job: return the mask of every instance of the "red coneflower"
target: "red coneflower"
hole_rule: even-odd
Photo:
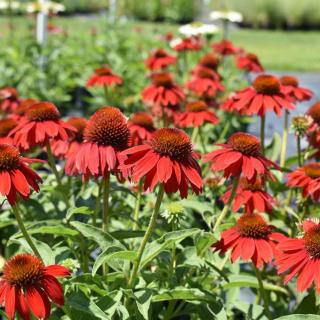
[[[281,85],[279,80],[273,76],[264,74],[257,76],[252,85],[232,95],[223,105],[223,109],[237,112],[241,114],[252,115],[256,114],[264,117],[267,111],[274,111],[280,117],[282,113],[282,108],[289,110],[295,109],[295,107],[281,91]]]
[[[0,110],[4,111],[5,112],[13,112],[18,106],[20,102],[18,95],[18,93],[16,89],[12,87],[7,87],[0,89]]]
[[[320,163],[309,163],[305,165],[288,174],[288,180],[287,185],[290,187],[297,187],[302,188],[303,196],[305,197],[309,196],[316,201],[320,199]]]
[[[128,157],[120,168],[130,170],[133,182],[135,183],[144,177],[144,190],[153,191],[157,184],[162,184],[166,193],[173,193],[179,190],[182,198],[186,198],[188,194],[188,185],[190,185],[194,193],[199,194],[202,190],[201,169],[196,160],[199,156],[193,152],[190,140],[186,133],[178,129],[170,128],[163,128],[156,131],[149,142],[143,145],[133,147],[123,152],[123,155]]]
[[[282,86],[281,91],[287,96],[293,100],[293,102],[298,101],[302,101],[309,100],[313,97],[313,92],[311,90],[299,86],[299,82],[297,78],[292,76],[284,76],[280,78],[280,82]]]
[[[231,55],[236,54],[239,50],[238,48],[234,47],[233,43],[231,41],[224,39],[217,43],[213,43],[211,46],[216,52],[224,56],[227,55]]]
[[[201,97],[207,98],[210,97],[210,98],[215,97],[218,93],[218,91],[224,91],[224,86],[220,83],[219,75],[212,70],[205,67],[198,66],[198,67],[194,69],[193,74],[193,78],[185,84],[186,88]]]
[[[24,150],[28,150],[32,147],[37,146],[42,146],[49,142],[50,139],[63,140],[67,140],[69,135],[76,131],[71,125],[60,119],[60,114],[56,106],[50,102],[40,102],[30,106],[27,110],[25,116],[17,127],[11,131],[10,136],[13,136],[13,141],[15,145]]]
[[[39,190],[38,182],[42,182],[42,179],[32,170],[28,166],[29,163],[35,162],[39,162],[41,160],[32,159],[28,159],[21,156],[17,148],[11,145],[5,144],[0,144],[0,194],[4,195],[12,206],[17,202],[19,196],[20,198],[27,199],[31,192],[31,188],[38,192]]]
[[[29,107],[34,104],[39,103],[39,101],[35,99],[31,98],[27,98],[29,99],[23,99],[21,100],[19,105],[18,106],[9,117],[19,120],[24,117]]]
[[[130,133],[130,140],[129,144],[130,146],[134,146],[142,144],[145,142],[150,140],[152,136],[152,134],[155,130],[152,117],[148,114],[144,112],[137,112],[130,118],[128,122],[128,126]]]
[[[106,86],[121,85],[122,83],[122,78],[119,76],[113,73],[112,69],[106,66],[102,66],[104,67],[97,68],[94,73],[88,80],[86,84],[87,87],[96,86],[102,86],[100,87]]]
[[[152,105],[151,110],[152,115],[159,118],[165,118],[168,124],[169,123],[175,123],[176,120],[179,116],[181,112],[181,106],[178,102],[178,104],[168,104],[170,105],[164,107],[157,105]]]
[[[53,265],[45,266],[39,258],[30,254],[18,254],[7,261],[3,268],[3,274],[0,279],[0,304],[4,303],[6,312],[8,319],[13,320],[16,312],[24,320],[30,320],[30,312],[38,319],[48,319],[51,313],[51,307],[50,300],[58,306],[64,306],[64,297],[63,288],[55,277],[65,277],[70,276],[70,271],[66,268],[60,265]]]
[[[304,233],[303,238],[287,238],[281,241],[277,246],[275,261],[278,268],[278,274],[289,272],[284,279],[285,285],[297,275],[297,291],[302,292],[309,288],[314,281],[317,293],[320,294],[320,272],[319,274],[320,266],[320,241],[319,243],[320,235],[320,224],[311,220],[305,220],[302,225]]]
[[[216,71],[219,65],[220,61],[218,57],[215,54],[211,53],[207,53],[201,58],[198,65],[199,65],[206,68]]]
[[[320,101],[319,101],[315,103],[308,109],[307,114],[308,115],[310,116],[316,125],[320,126]]]
[[[68,140],[56,140],[52,141],[52,150],[53,154],[57,157],[68,158],[73,154],[79,150],[80,146],[83,141],[83,134],[87,121],[87,120],[81,117],[73,117],[66,121],[71,126],[76,129],[76,132],[71,135],[70,136]]]
[[[203,101],[198,100],[200,101],[195,101],[191,102],[186,105],[186,111],[182,113],[177,117],[176,122],[177,125],[183,128],[188,127],[197,127],[201,126],[205,123],[209,123],[216,124],[220,121],[214,112],[209,110],[207,104]]]
[[[189,37],[191,38],[185,38],[174,41],[176,40],[171,41],[174,42],[172,47],[173,47],[174,50],[179,52],[184,51],[198,51],[202,49],[202,44],[199,39],[198,39],[194,37]]]
[[[211,169],[214,171],[224,171],[224,175],[226,178],[231,177],[240,177],[241,175],[246,178],[251,182],[256,180],[257,176],[274,178],[270,170],[272,168],[280,170],[278,165],[264,157],[262,154],[261,145],[259,139],[252,135],[245,133],[239,132],[230,136],[226,144],[217,144],[218,146],[222,146],[222,148],[209,153],[205,156],[205,162],[211,162]]]
[[[256,73],[263,72],[264,70],[263,66],[261,64],[257,55],[253,53],[247,53],[244,55],[240,55],[236,57],[236,66],[240,69],[242,69],[248,72],[252,72]]]
[[[161,73],[156,73],[151,76],[152,84],[144,89],[142,93],[143,100],[148,103],[149,103],[161,106],[175,105],[180,103],[185,99],[185,95],[183,91],[173,80],[171,74],[163,72]]]
[[[281,234],[273,231],[273,226],[268,225],[264,218],[261,215],[253,213],[252,214],[244,213],[237,221],[235,226],[225,231],[221,235],[221,240],[214,244],[213,248],[223,254],[230,250],[231,252],[231,261],[234,263],[237,259],[241,258],[245,261],[249,261],[251,260],[254,265],[259,268],[263,267],[264,263],[270,263],[273,259],[275,255],[275,251],[276,243],[286,237]]]
[[[151,53],[151,54],[145,61],[145,65],[146,65],[148,69],[153,70],[163,69],[171,65],[176,63],[177,58],[173,56],[168,54],[164,49],[160,48],[161,49],[157,49]]]
[[[3,118],[5,119],[0,119],[0,143],[4,143],[11,144],[13,143],[12,139],[8,137],[9,133],[16,127],[18,126],[18,122],[15,120],[11,118]]]
[[[91,176],[96,177],[105,176],[110,172],[116,172],[121,158],[120,152],[127,148],[129,137],[129,131],[125,117],[118,108],[107,106],[96,111],[87,122],[83,135],[84,141],[80,146],[79,150],[67,159],[65,170],[68,175],[75,175],[82,174],[86,178]]]
[[[272,213],[272,206],[275,202],[274,198],[264,190],[264,186],[262,182],[259,178],[255,181],[251,182],[244,178],[241,178],[238,186],[236,192],[232,208],[235,213],[244,205],[244,212],[251,214],[255,212],[261,212]],[[232,188],[231,185],[225,194],[221,197],[225,204],[227,204],[231,196]]]

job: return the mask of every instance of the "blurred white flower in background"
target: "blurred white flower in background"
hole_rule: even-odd
[[[182,38],[175,38],[171,40],[169,44],[171,48],[173,48],[177,45],[181,44],[183,40]]]
[[[193,36],[214,34],[218,32],[220,30],[219,29],[216,25],[212,24],[206,24],[199,22],[195,22],[188,24],[184,25],[179,28],[179,32],[185,36],[189,36],[187,37]]]
[[[235,23],[239,23],[243,21],[243,17],[241,13],[234,11],[212,11],[210,14],[210,19],[214,21],[217,20],[226,20]]]
[[[60,12],[65,11],[65,7],[63,4],[55,2],[49,1],[45,3],[41,3],[36,1],[35,2],[29,3],[26,6],[26,11],[29,13],[35,13],[42,12],[46,14],[56,14]]]
[[[16,10],[20,8],[21,7],[20,2],[16,1],[10,1],[12,2],[3,0],[1,1],[0,2],[0,10],[8,10],[10,7],[12,10]]]

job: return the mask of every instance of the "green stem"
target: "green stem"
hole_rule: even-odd
[[[107,171],[106,175],[103,181],[103,220],[102,227],[103,231],[107,232],[108,228],[109,216],[109,203],[110,185],[110,173],[111,172]]]
[[[134,287],[137,275],[139,270],[142,257],[143,253],[148,241],[151,236],[153,231],[156,224],[156,222],[160,209],[161,203],[163,199],[164,193],[164,188],[162,184],[159,187],[158,193],[154,210],[149,223],[148,227],[138,250],[138,254],[137,258],[134,263],[133,270],[133,271],[129,280],[128,287],[132,289]]]
[[[205,142],[203,137],[201,128],[199,125],[199,135],[202,148],[204,153],[207,153]]]
[[[227,203],[224,207],[222,211],[218,217],[213,228],[213,232],[215,232],[218,228],[231,209],[236,193],[239,182],[239,178],[235,178],[233,184],[231,192],[230,197]]]
[[[133,230],[137,230],[139,225],[138,223],[140,208],[141,201],[142,195],[142,182],[140,181],[138,185],[138,190],[136,199],[135,204],[133,220]]]
[[[199,127],[194,127],[191,137],[191,140],[194,145],[196,144],[196,142],[198,135],[199,131]]]
[[[301,147],[301,139],[299,134],[297,137],[297,143],[298,159],[298,163],[299,167],[301,167],[303,163],[302,157],[300,156],[302,156]]]
[[[264,308],[266,315],[268,318],[269,319],[273,319],[273,317],[270,311],[269,306],[269,298],[265,291],[262,279],[261,274],[258,268],[253,264],[253,267],[254,271],[255,271],[259,286],[260,295],[262,298],[264,302]]]
[[[53,172],[55,176],[59,187],[63,186],[62,185],[61,178],[57,169],[56,166],[55,160],[52,151],[51,146],[49,140],[46,145],[47,152],[49,165],[50,165],[51,169]]]
[[[110,100],[108,88],[105,84],[104,86],[104,93],[107,106],[108,105],[110,105]]]
[[[17,206],[12,206],[13,212],[18,223],[18,225],[25,239],[36,256],[38,256],[41,260],[41,256],[39,252],[32,239],[28,233],[23,222],[23,220],[20,214],[19,210]]]
[[[262,152],[264,156],[265,153],[265,115],[261,116],[260,135],[260,137]]]
[[[226,136],[230,128],[231,122],[229,119],[226,119],[226,124],[225,124],[221,133],[218,139],[217,140],[218,143],[224,142]]]
[[[101,194],[102,184],[99,184],[98,182],[98,194],[95,203],[95,207],[92,218],[93,226],[95,226],[97,225],[97,221],[98,213],[100,212],[101,204],[100,198]]]
[[[288,136],[288,130],[289,116],[289,112],[285,110],[284,123],[283,133],[281,151],[280,162],[280,166],[283,167],[285,166],[286,157],[286,153]]]

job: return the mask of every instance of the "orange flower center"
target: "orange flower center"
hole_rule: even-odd
[[[85,119],[81,117],[72,117],[74,118],[70,118],[67,122],[77,130],[75,138],[76,141],[81,142],[83,141],[83,136],[84,130],[86,126],[87,122],[86,119]]]
[[[244,154],[254,156],[260,155],[261,151],[261,145],[259,140],[254,136],[246,133],[239,132],[230,136],[227,142],[228,145],[232,147],[232,149],[233,149]]]
[[[12,129],[14,129],[18,124],[15,120],[8,118],[4,119],[1,119],[0,122],[0,137],[6,137]]]
[[[256,54],[252,53],[249,53],[246,55],[247,59],[248,59],[253,62],[259,63],[259,60]]]
[[[197,112],[206,111],[208,109],[207,104],[203,101],[199,101],[201,100],[197,101],[191,102],[186,105],[186,110],[189,112]]]
[[[167,57],[168,54],[167,53],[164,49],[159,49],[154,52],[154,57],[159,58]]]
[[[39,258],[34,256],[30,254],[18,254],[7,261],[3,269],[3,278],[13,285],[17,285],[23,287],[30,285],[34,285],[38,283],[42,279],[44,272],[44,264]]]
[[[206,67],[202,67],[197,69],[196,74],[197,77],[202,79],[207,78],[212,79],[214,78],[214,74],[212,70]]]
[[[306,175],[313,179],[315,179],[320,178],[320,163],[312,163],[308,164],[303,167]]]
[[[95,143],[99,145],[112,146],[119,149],[123,149],[127,147],[129,136],[129,128],[128,130],[126,119],[118,108],[110,107],[104,107],[95,112],[88,122],[84,131],[84,139],[91,142]]]
[[[0,171],[6,171],[16,169],[19,167],[20,155],[19,151],[13,146],[6,144],[0,144]]]
[[[306,232],[303,238],[304,239],[305,247],[308,252],[311,256],[316,258],[320,258],[320,225],[317,225],[313,227],[308,231]]]
[[[14,112],[16,114],[21,116],[25,115],[26,112],[30,106],[39,102],[38,100],[30,98],[31,99],[25,99],[22,101]]]
[[[257,179],[253,182],[248,181],[247,179],[242,177],[239,184],[242,189],[244,189],[252,191],[257,191],[262,189],[263,185],[261,179]]]
[[[41,122],[39,121],[57,120],[60,118],[60,114],[58,110],[54,104],[49,102],[40,102],[30,106],[27,111],[26,115],[30,121],[36,121]]]
[[[152,75],[152,80],[153,84],[157,87],[162,87],[169,88],[173,86],[173,81],[171,75],[168,73],[158,73]]]
[[[263,217],[257,214],[244,214],[238,219],[237,224],[237,229],[241,236],[246,237],[248,237],[258,239],[262,239],[267,238],[267,236],[271,233],[271,229],[263,218]]]
[[[105,66],[103,67],[102,67],[95,69],[95,73],[100,76],[103,76],[112,75],[112,71],[111,68]]]
[[[219,64],[219,60],[216,55],[212,54],[206,54],[200,61],[200,65],[201,65],[207,68],[211,69],[216,70]]]
[[[155,152],[156,152],[162,156],[167,156],[174,160],[183,160],[187,159],[190,155],[192,151],[192,146],[189,138],[187,134],[181,130],[173,128],[163,128],[158,130],[154,133],[150,143]]]
[[[146,113],[142,112],[136,112],[130,120],[133,124],[140,126],[149,130],[154,130],[153,120],[151,116]]]
[[[314,121],[315,122],[319,125],[320,125],[320,102],[316,102],[315,104],[310,107],[307,113],[309,114]]]
[[[0,99],[16,99],[18,95],[16,89],[11,87],[7,87],[0,90]]]
[[[281,84],[285,86],[289,86],[298,87],[299,83],[297,78],[292,76],[284,76],[280,78],[280,80]]]
[[[270,75],[260,75],[254,80],[253,85],[254,89],[259,93],[265,94],[267,95],[271,95],[280,93],[280,84],[279,80],[275,77]]]

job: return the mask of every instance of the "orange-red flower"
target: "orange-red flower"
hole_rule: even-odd
[[[211,46],[216,52],[224,56],[227,55],[231,55],[236,54],[239,50],[238,48],[234,47],[233,43],[231,41],[224,39],[217,43],[213,43]]]
[[[307,290],[314,282],[317,293],[320,294],[320,248],[320,224],[311,220],[306,220],[302,223],[304,234],[302,238],[287,238],[281,241],[277,246],[276,257],[276,263],[278,270],[278,274],[288,273],[287,274],[284,279],[285,285],[297,275],[297,281],[296,285],[299,292]]]
[[[29,98],[27,99],[23,99],[21,100],[19,105],[18,106],[9,117],[19,120],[24,117],[27,111],[30,106],[39,102],[37,99]]]
[[[51,313],[51,305],[50,300],[59,306],[64,306],[64,297],[63,288],[55,277],[66,277],[70,275],[70,271],[66,268],[60,265],[53,265],[45,266],[39,258],[30,254],[18,254],[7,261],[3,268],[3,274],[0,279],[0,306],[3,302],[5,306],[5,311],[8,319],[13,320],[16,313],[24,320],[30,320],[30,312],[38,319],[48,319]]]
[[[155,130],[152,117],[148,114],[144,112],[137,112],[130,118],[128,122],[128,126],[130,133],[130,140],[129,144],[130,146],[134,146],[139,145],[145,142],[150,140],[152,136],[152,134]]]
[[[303,196],[305,197],[309,196],[316,201],[320,199],[320,163],[310,163],[303,166],[288,174],[288,180],[287,185],[290,187],[297,187],[302,188]]]
[[[80,146],[79,150],[68,158],[66,163],[65,170],[68,175],[75,175],[82,174],[86,179],[90,177],[104,177],[109,172],[118,172],[118,168],[121,158],[120,152],[127,148],[129,137],[129,130],[127,124],[127,120],[118,108],[108,106],[100,109],[95,112],[88,121],[84,130],[84,141]]]
[[[68,158],[73,154],[79,150],[80,146],[83,141],[83,133],[87,122],[85,118],[79,117],[73,117],[66,121],[70,125],[77,131],[70,135],[68,140],[54,140],[51,145],[52,147],[52,151],[55,156],[61,158]]]
[[[0,143],[4,143],[11,144],[13,143],[12,139],[8,137],[9,133],[16,127],[17,127],[18,123],[17,121],[11,118],[3,118],[5,119],[0,119]]]
[[[14,146],[7,144],[0,144],[0,194],[6,197],[11,205],[13,205],[17,202],[19,197],[23,199],[27,199],[31,192],[31,188],[38,192],[39,190],[38,182],[42,182],[42,179],[33,170],[28,167],[28,164],[34,162],[40,162],[40,160],[32,159],[28,159],[21,156],[18,150]]]
[[[244,205],[244,212],[251,214],[255,212],[268,213],[272,213],[272,206],[275,202],[274,198],[264,190],[264,186],[262,182],[259,178],[255,181],[251,182],[244,178],[241,178],[239,184],[237,188],[235,197],[233,203],[233,211],[237,212]],[[232,187],[230,186],[225,194],[221,197],[225,204],[229,201],[231,195],[231,191]]]
[[[59,140],[67,140],[69,135],[76,131],[71,125],[60,119],[60,114],[56,106],[50,102],[40,102],[30,106],[27,110],[25,116],[16,128],[12,130],[10,134],[13,138],[14,145],[24,150],[28,150],[32,147],[37,146],[43,146],[52,139]]]
[[[220,61],[218,57],[213,53],[207,53],[201,58],[198,65],[202,67],[203,67],[216,71],[219,65]]]
[[[188,194],[188,187],[190,185],[194,193],[199,194],[202,190],[201,169],[196,160],[199,156],[193,152],[191,142],[186,133],[178,129],[170,128],[163,128],[156,131],[149,142],[142,145],[133,147],[123,152],[124,156],[129,157],[124,162],[121,168],[125,170],[129,170],[134,184],[144,177],[144,190],[153,191],[157,184],[163,184],[166,193],[173,193],[179,190],[182,198],[186,198]]]
[[[236,64],[239,69],[242,69],[248,72],[253,72],[257,73],[265,71],[264,70],[263,66],[261,64],[257,55],[253,53],[245,53],[247,54],[237,56],[236,59]]]
[[[205,98],[209,97],[211,98],[217,95],[219,91],[224,91],[225,87],[221,84],[219,75],[214,71],[206,67],[198,66],[193,71],[193,76],[190,81],[186,82],[185,87],[199,96]]]
[[[255,181],[258,176],[263,178],[266,177],[274,178],[270,170],[271,168],[280,169],[278,165],[264,157],[261,152],[261,145],[259,139],[252,135],[245,133],[239,132],[230,136],[226,144],[216,144],[222,148],[209,153],[205,157],[205,162],[211,162],[211,169],[214,171],[224,171],[224,175],[226,178],[231,177],[240,177],[241,175],[250,181],[250,182]]]
[[[1,110],[8,113],[13,112],[18,106],[20,102],[20,100],[18,96],[18,93],[16,89],[11,87],[5,87],[1,89],[0,90],[0,110]]]
[[[273,231],[273,227],[269,225],[261,215],[253,213],[252,214],[244,213],[237,221],[235,226],[225,231],[221,235],[221,240],[214,244],[213,248],[217,251],[220,251],[222,254],[230,250],[231,252],[231,260],[233,263],[240,258],[245,261],[252,261],[256,267],[261,268],[266,263],[271,263],[275,255],[275,249],[276,243],[285,237],[281,234]]]
[[[102,66],[104,67],[97,68],[94,73],[88,80],[86,84],[87,87],[96,86],[101,86],[99,87],[108,86],[121,85],[122,83],[122,78],[119,76],[113,73],[112,69],[106,66]]]
[[[282,92],[291,99],[292,99],[293,102],[298,101],[302,101],[309,100],[313,97],[313,92],[311,90],[299,86],[299,82],[297,78],[292,76],[284,76],[280,78],[280,82],[282,86],[281,89]]]
[[[146,65],[148,69],[153,70],[163,69],[167,67],[176,63],[177,58],[174,56],[168,54],[164,49],[160,48],[152,52],[150,56],[145,60],[145,65]]]
[[[256,114],[263,117],[267,111],[274,111],[280,117],[282,113],[282,109],[291,110],[295,108],[291,101],[282,93],[280,81],[274,76],[263,74],[265,75],[258,75],[251,86],[240,91],[234,94],[223,104],[222,108],[230,112],[234,111],[241,114],[252,115]]]
[[[176,123],[179,126],[183,128],[188,127],[197,127],[201,126],[205,123],[209,123],[216,124],[220,121],[214,112],[208,109],[208,105],[203,101],[198,100],[200,101],[195,101],[191,102],[186,105],[186,111],[177,116]]]
[[[183,91],[173,80],[171,74],[164,72],[160,73],[156,73],[151,76],[152,84],[143,90],[142,95],[144,102],[153,104],[161,106],[175,105],[180,103],[185,99],[185,95]]]
[[[198,51],[202,49],[202,45],[201,41],[198,38],[192,37],[188,38],[184,38],[179,41],[173,45],[173,48],[174,50],[179,52],[184,51]]]

